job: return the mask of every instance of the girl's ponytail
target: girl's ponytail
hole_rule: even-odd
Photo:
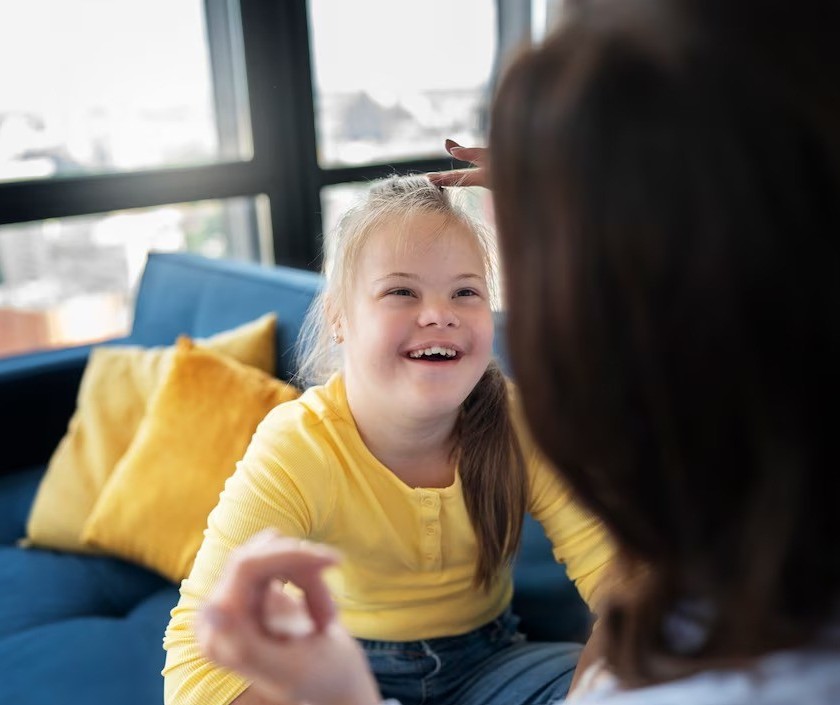
[[[504,564],[510,562],[515,554],[520,540],[528,493],[528,481],[523,455],[510,414],[507,383],[499,366],[493,361],[463,404],[458,426],[458,451],[459,467],[465,503],[478,543],[478,558],[474,583],[478,586],[488,588]]]

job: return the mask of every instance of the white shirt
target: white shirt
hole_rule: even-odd
[[[708,671],[680,680],[631,690],[622,690],[617,680],[595,664],[584,673],[578,689],[565,701],[577,705],[840,705],[840,650],[803,649],[768,655],[755,663],[751,669]]]

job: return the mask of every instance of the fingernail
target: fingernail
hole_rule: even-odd
[[[276,636],[297,637],[303,637],[312,634],[314,630],[314,624],[311,619],[301,613],[294,615],[270,615],[266,621],[266,630],[270,633]]]
[[[456,141],[449,139],[445,139],[445,147],[447,151],[451,153],[452,149],[461,149],[462,147]]]

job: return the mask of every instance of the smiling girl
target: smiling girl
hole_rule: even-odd
[[[264,529],[271,528],[285,536],[327,543],[339,549],[345,558],[330,585],[344,625],[363,645],[382,693],[404,703],[472,703],[541,704],[565,697],[578,659],[579,645],[530,643],[516,630],[517,619],[511,612],[511,567],[526,510],[541,522],[559,559],[593,610],[613,551],[598,521],[577,506],[529,443],[512,409],[511,388],[493,359],[493,261],[491,239],[441,190],[420,176],[384,179],[374,185],[364,203],[347,213],[327,244],[326,285],[320,301],[312,309],[304,340],[300,376],[311,385],[299,399],[279,406],[264,419],[211,515],[204,541],[167,630],[166,702],[214,704],[278,703],[272,692],[206,660],[193,632],[196,614],[218,581],[230,551]]]

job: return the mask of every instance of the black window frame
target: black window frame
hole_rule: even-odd
[[[274,263],[317,271],[321,263],[321,188],[332,185],[363,181],[393,173],[437,171],[463,166],[449,157],[418,159],[323,169],[318,163],[307,0],[204,0],[221,154],[233,154],[245,128],[241,116],[232,112],[236,102],[236,67],[243,57],[247,83],[253,159],[234,159],[200,166],[5,182],[0,183],[0,225],[194,201],[263,195],[268,196]],[[498,57],[530,34],[531,3],[520,0],[496,0],[499,34]]]

